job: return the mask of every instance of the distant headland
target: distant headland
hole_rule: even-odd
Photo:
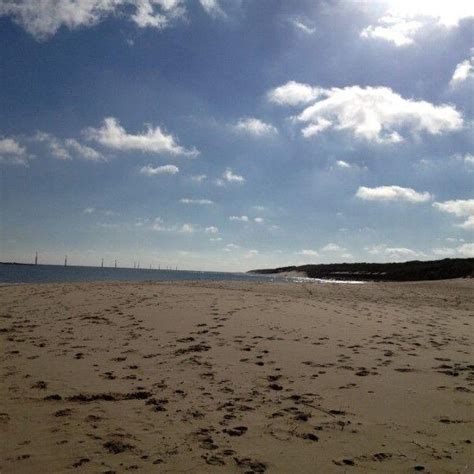
[[[361,281],[411,281],[434,280],[461,278],[474,278],[474,258],[460,258],[458,259],[448,259],[429,261],[414,261],[391,263],[351,263],[329,264],[311,264],[299,266],[290,266],[271,269],[258,269],[249,271],[248,273],[273,275],[304,276],[310,278]]]

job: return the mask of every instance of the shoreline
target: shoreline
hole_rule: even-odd
[[[464,472],[472,463],[472,442],[474,375],[471,350],[474,302],[473,279],[443,281],[370,283],[362,285],[313,285],[278,282],[188,281],[146,282],[75,282],[0,286],[0,338],[2,346],[0,369],[5,382],[0,386],[0,428],[5,442],[0,448],[2,473],[39,471],[122,472],[130,470],[149,472],[292,472],[401,471]]]

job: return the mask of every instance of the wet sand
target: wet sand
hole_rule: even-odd
[[[456,280],[435,282],[370,284],[358,285],[298,283],[97,283],[0,286],[0,433],[1,473],[63,472],[273,472],[277,473],[410,472],[473,472],[474,367],[471,353],[474,311],[474,280]]]

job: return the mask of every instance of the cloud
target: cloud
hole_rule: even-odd
[[[330,243],[321,248],[321,251],[326,252],[345,252],[348,250],[343,247],[342,247],[337,244],[333,243]]]
[[[313,101],[321,95],[323,89],[317,87],[313,87],[307,84],[295,82],[296,81],[290,81],[285,84],[270,90],[267,94],[267,98],[269,101],[279,105],[285,105],[294,106],[306,104]]]
[[[34,138],[37,142],[45,143],[49,149],[51,153],[55,158],[63,160],[71,160],[72,156],[65,146],[63,142],[52,135],[48,133],[42,132],[37,132]]]
[[[377,26],[371,25],[365,28],[360,34],[361,37],[366,38],[373,38],[380,39],[392,42],[399,47],[409,45],[413,43],[415,34],[422,28],[423,24],[418,21],[394,18],[390,16],[380,18]]]
[[[263,223],[264,221],[265,220],[261,217],[256,217],[254,218],[254,222],[255,222],[259,224]]]
[[[465,200],[451,200],[443,202],[434,202],[432,206],[442,212],[451,213],[459,217],[469,216],[474,215],[474,199],[469,199]]]
[[[303,32],[306,34],[311,35],[315,33],[316,32],[316,28],[307,25],[307,24],[300,20],[294,19],[295,20],[291,20],[291,22],[298,30]]]
[[[140,28],[153,28],[161,30],[170,26],[178,19],[187,18],[186,0],[30,0],[1,0],[0,5],[0,16],[9,16],[38,40],[46,40],[53,36],[62,26],[70,30],[91,27],[108,17],[115,15],[127,18]],[[200,4],[211,17],[226,16],[220,7],[217,0],[200,0]]]
[[[426,257],[426,254],[409,248],[401,247],[388,247],[384,244],[376,245],[369,247],[364,248],[369,254],[374,255],[381,255],[391,259],[399,260],[404,259],[411,258]]]
[[[149,164],[149,165],[144,166],[140,169],[140,173],[145,175],[147,176],[151,176],[163,174],[171,174],[173,175],[179,172],[179,168],[177,166],[171,165],[166,165],[154,167],[154,166]]]
[[[88,146],[81,144],[77,140],[73,139],[65,139],[65,145],[76,152],[79,156],[87,160],[96,161],[107,161],[105,157],[101,153],[94,149]]]
[[[192,224],[186,223],[182,225],[182,226],[179,230],[179,232],[184,233],[193,233],[197,230],[196,229]]]
[[[470,154],[466,154],[463,158],[464,162],[469,165],[474,165],[474,155]]]
[[[339,168],[343,169],[347,169],[351,168],[351,165],[345,161],[341,160],[337,160],[339,161],[336,161],[336,166]]]
[[[200,174],[202,175],[197,175],[191,176],[191,180],[199,183],[205,180],[208,177],[204,174]]]
[[[474,80],[474,54],[470,58],[465,60],[458,64],[457,64],[451,79],[450,82],[451,87],[456,87],[468,80]]]
[[[343,88],[333,88],[324,91],[324,97],[308,107],[297,116],[297,121],[307,124],[302,133],[304,137],[314,136],[328,129],[332,129],[349,132],[356,138],[378,143],[397,143],[403,141],[402,132],[408,131],[413,135],[424,132],[434,135],[442,133],[461,129],[463,125],[462,115],[453,107],[449,105],[441,105],[437,106],[425,101],[418,101],[404,98],[387,87],[367,87],[352,86]]]
[[[128,134],[115,117],[109,117],[104,119],[103,125],[99,129],[90,128],[86,130],[86,136],[91,140],[93,140],[108,148],[123,151],[138,151],[146,153],[168,153],[174,155],[195,156],[199,153],[196,149],[188,150],[177,144],[176,139],[172,136],[162,131],[160,127],[153,127],[148,125],[146,131],[140,134]]]
[[[243,176],[232,173],[234,172],[229,168],[222,174],[222,179],[227,182],[234,183],[243,183],[245,182],[245,178]]]
[[[466,230],[474,230],[474,199],[468,199],[466,200],[451,200],[443,202],[437,202],[433,203],[433,207],[442,212],[449,213],[453,214],[458,217],[465,217],[466,219],[463,223],[455,225]]]
[[[13,138],[0,138],[0,164],[6,164],[28,166],[28,158],[26,148]]]
[[[216,234],[220,231],[219,230],[217,227],[213,226],[208,226],[210,227],[206,227],[204,231],[208,234]]]
[[[218,17],[226,17],[225,13],[220,6],[218,0],[199,0],[200,3],[202,7],[210,16],[215,18]]]
[[[230,216],[229,219],[231,221],[248,222],[249,220],[248,216],[244,215],[242,216]]]
[[[319,255],[319,253],[315,250],[308,249],[304,249],[296,253],[299,255],[305,256],[318,257]]]
[[[474,215],[471,215],[473,216],[470,216],[462,223],[456,226],[466,230],[474,230]]]
[[[457,248],[457,250],[462,256],[470,258],[474,258],[474,243],[465,243],[467,244],[463,244]]]
[[[83,210],[85,211],[82,211],[86,214],[91,214],[95,213],[95,208],[90,207]]]
[[[370,25],[361,31],[360,36],[364,38],[373,39],[381,39],[392,43],[398,47],[410,45],[414,43],[417,36],[427,27],[439,27],[452,28],[457,26],[461,20],[474,16],[474,9],[472,2],[464,1],[445,2],[441,1],[422,1],[399,0],[391,2],[387,2],[385,10],[383,10],[375,25]]]
[[[363,200],[378,201],[404,201],[414,203],[428,202],[432,197],[430,193],[426,192],[419,193],[411,188],[405,188],[398,186],[383,186],[372,188],[360,186],[355,196]]]
[[[238,121],[232,128],[237,132],[243,133],[257,137],[269,136],[278,133],[276,128],[270,124],[268,124],[256,118],[243,118]]]
[[[180,198],[180,203],[187,204],[207,205],[211,205],[215,203],[211,200],[207,199],[198,199],[182,198],[181,200]]]
[[[91,161],[99,162],[107,161],[107,158],[101,153],[89,146],[81,144],[78,140],[70,138],[68,139],[60,139],[49,133],[38,131],[32,139],[38,142],[44,143],[55,158],[63,160],[70,160],[74,157],[82,158]]]

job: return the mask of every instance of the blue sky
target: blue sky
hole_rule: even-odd
[[[38,250],[42,263],[60,263],[67,252],[70,264],[111,264],[116,258],[120,265],[170,265],[190,269],[237,271],[292,264],[352,261],[390,261],[474,256],[474,158],[472,124],[474,112],[473,2],[388,1],[166,0],[0,0],[0,144],[2,260],[29,262]]]

